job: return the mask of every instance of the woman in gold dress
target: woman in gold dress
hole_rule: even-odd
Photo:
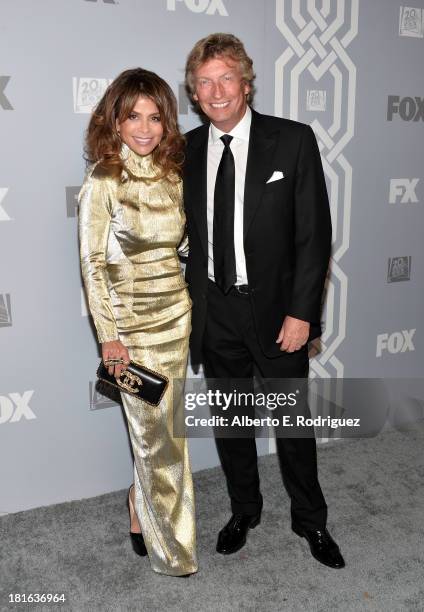
[[[188,575],[197,571],[193,488],[186,439],[173,437],[174,419],[180,419],[176,425],[181,432],[182,394],[178,400],[173,399],[173,379],[185,379],[191,325],[191,303],[182,274],[177,251],[185,248],[184,240],[185,217],[182,205],[181,167],[183,159],[183,139],[178,130],[176,100],[169,86],[154,73],[138,68],[122,72],[108,88],[92,115],[87,132],[86,151],[90,165],[80,193],[80,211],[79,222],[82,271],[90,308],[101,345],[103,362],[122,358],[123,365],[110,366],[108,371],[118,377],[130,359],[169,377],[170,383],[159,405],[155,408],[123,392],[122,399],[128,425],[134,458],[134,484],[129,490],[130,532],[135,552],[141,555],[148,553],[152,569],[157,572],[175,576]]]

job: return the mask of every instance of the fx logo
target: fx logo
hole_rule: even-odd
[[[208,15],[213,15],[218,12],[220,16],[228,16],[228,13],[224,5],[223,0],[167,0],[167,11],[175,11],[177,2],[184,2],[186,8],[195,13],[205,13]]]
[[[3,109],[4,110],[14,110],[9,100],[4,92],[5,89],[11,77],[9,76],[0,76],[0,105]]]
[[[66,201],[67,217],[76,217],[78,213],[79,206],[78,201],[78,195],[81,189],[81,186],[70,186],[65,188],[66,190]]]
[[[396,204],[399,200],[401,204],[413,202],[411,203],[417,203],[418,199],[416,195],[416,189],[419,179],[417,178],[410,179],[402,178],[396,179],[390,179],[389,202],[392,204]]]
[[[388,121],[392,121],[395,114],[399,114],[402,120],[418,122],[420,120],[424,121],[424,99],[416,96],[414,98],[410,97],[405,97],[401,99],[399,96],[391,95],[388,96],[387,119]]]
[[[377,335],[377,340],[376,357],[381,357],[383,351],[386,350],[391,354],[395,354],[400,352],[403,353],[407,351],[414,351],[415,349],[412,339],[417,329],[412,329],[410,330],[403,330],[400,332],[394,332],[390,335],[386,333]]]
[[[8,327],[12,326],[12,318],[11,303],[11,299],[10,294],[0,294],[0,327]]]
[[[2,205],[2,202],[5,198],[7,194],[8,190],[8,188],[0,188],[0,221],[10,221],[11,219],[7,213]]]
[[[33,390],[29,391],[25,391],[22,395],[19,393],[9,393],[8,396],[0,396],[0,424],[17,422],[24,418],[28,420],[36,419],[36,417],[29,405],[29,401],[30,401],[34,392]]]

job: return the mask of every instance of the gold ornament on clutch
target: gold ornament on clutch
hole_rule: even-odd
[[[124,370],[121,374],[120,378],[117,381],[118,385],[127,391],[134,394],[138,393],[139,389],[143,383],[141,379],[137,376],[126,370]]]

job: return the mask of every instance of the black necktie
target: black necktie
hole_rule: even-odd
[[[236,283],[236,272],[234,238],[234,210],[235,188],[235,169],[234,158],[230,146],[233,137],[226,134],[221,137],[224,147],[221,160],[217,172],[214,195],[213,240],[214,274],[216,283],[225,294]]]

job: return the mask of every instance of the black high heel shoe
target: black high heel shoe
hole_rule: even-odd
[[[132,545],[134,552],[140,556],[145,556],[147,555],[147,551],[142,534],[140,533],[136,533],[130,532],[130,534]]]
[[[130,536],[134,552],[140,556],[147,556],[147,551],[143,537],[142,533],[135,533],[130,531]],[[130,520],[134,513],[134,508],[131,499],[131,490],[134,485],[129,488],[127,504],[130,514]]]

